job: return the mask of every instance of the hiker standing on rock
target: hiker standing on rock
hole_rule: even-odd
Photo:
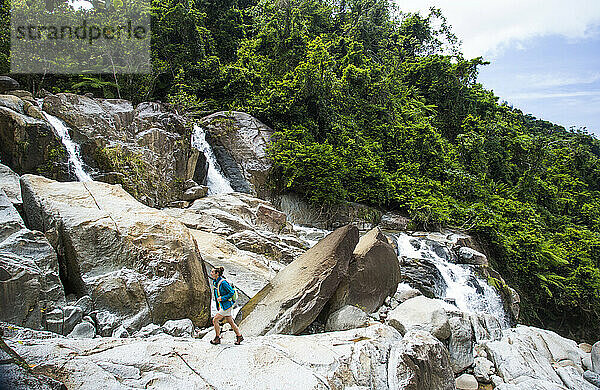
[[[213,323],[215,331],[215,338],[209,342],[212,344],[220,344],[221,340],[220,335],[220,328],[219,321],[224,318],[229,323],[236,335],[236,339],[235,344],[238,345],[244,340],[239,329],[232,318],[233,301],[230,299],[234,296],[234,291],[230,284],[223,278],[224,268],[222,267],[216,267],[211,272],[211,277],[213,280],[213,288],[216,305],[218,311],[213,319]]]

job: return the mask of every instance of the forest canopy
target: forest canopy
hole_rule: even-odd
[[[275,191],[295,191],[314,204],[334,205],[351,201],[402,211],[411,217],[414,229],[463,228],[487,243],[496,268],[522,296],[522,322],[559,331],[562,335],[591,340],[600,333],[600,141],[584,131],[564,128],[536,118],[504,103],[477,81],[478,69],[488,63],[482,58],[467,59],[461,54],[460,45],[440,11],[434,9],[427,15],[401,13],[387,0],[154,0],[152,10],[152,74],[142,75],[21,76],[19,80],[30,90],[44,88],[53,92],[93,92],[96,96],[128,98],[134,101],[159,100],[180,105],[191,111],[238,110],[250,113],[274,129],[277,137],[270,152],[274,163],[272,181]],[[0,36],[0,71],[8,72],[7,35]]]

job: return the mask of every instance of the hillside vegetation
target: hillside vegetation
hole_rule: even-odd
[[[487,64],[482,58],[465,59],[460,52],[460,45],[437,9],[426,16],[399,13],[388,0],[188,0],[153,1],[153,74],[141,76],[109,75],[89,77],[23,76],[19,79],[26,88],[54,91],[93,92],[98,96],[170,101],[195,111],[240,110],[252,114],[278,132],[271,152],[274,162],[272,180],[275,190],[298,192],[317,205],[332,205],[349,200],[402,211],[411,216],[415,229],[433,229],[448,226],[464,228],[488,243],[496,268],[522,296],[522,322],[559,331],[562,335],[591,340],[600,333],[600,141],[581,130],[570,130],[532,117],[502,102],[477,82],[478,68]],[[7,58],[0,56],[2,67],[7,68]]]

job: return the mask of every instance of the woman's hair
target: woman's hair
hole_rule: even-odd
[[[217,273],[219,276],[223,276],[224,270],[224,268],[222,267],[217,267],[213,269],[217,272]]]

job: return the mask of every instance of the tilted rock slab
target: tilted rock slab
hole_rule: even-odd
[[[300,390],[315,389],[436,390],[453,389],[454,380],[443,345],[429,335],[417,332],[408,334],[404,338],[393,328],[380,324],[366,328],[302,336],[276,335],[248,338],[238,347],[229,342],[215,346],[203,340],[175,338],[164,334],[143,338],[101,338],[81,340],[57,336],[49,338],[50,334],[23,329],[8,331],[6,342],[29,363],[35,366],[34,372],[59,378],[71,390],[120,389],[145,388],[157,390],[166,389],[223,389]]]
[[[65,301],[63,288],[59,278],[59,270],[57,257],[55,252],[43,233],[27,229],[21,217],[1,188],[0,191],[0,320],[23,326],[39,329],[45,328],[45,314]]]
[[[135,330],[151,322],[161,324],[170,319],[190,318],[197,326],[206,325],[210,315],[210,293],[203,262],[189,231],[180,223],[157,210],[142,205],[119,186],[96,182],[80,182],[60,183],[37,176],[24,175],[21,180],[25,213],[31,226],[46,233],[58,254],[66,293],[74,293],[79,296],[90,295],[96,310],[105,311],[117,316],[120,321],[127,320],[125,326],[131,330]]]
[[[400,268],[398,259],[395,251],[379,228],[374,228],[361,238],[353,253],[353,258],[349,265],[348,278],[342,282],[330,304],[332,313],[345,305],[353,305],[368,313],[372,313],[380,307],[388,296],[392,296],[396,292],[400,276]]]
[[[243,333],[252,336],[277,333],[292,334],[298,334],[314,321],[336,290],[339,284],[347,275],[349,262],[359,238],[358,229],[350,224],[334,231],[282,270],[256,295],[241,309],[241,320],[240,327]]]

